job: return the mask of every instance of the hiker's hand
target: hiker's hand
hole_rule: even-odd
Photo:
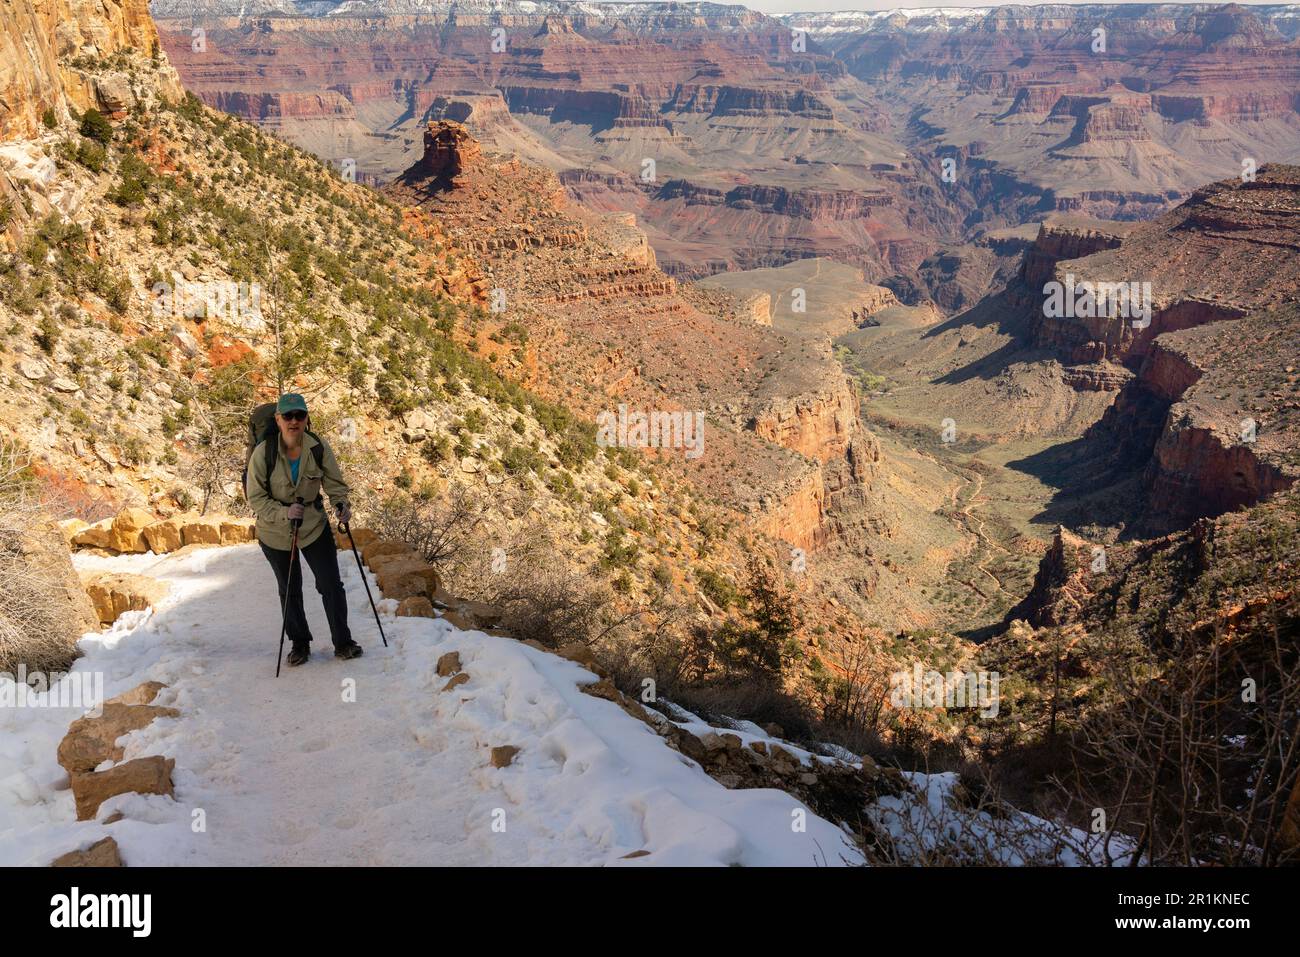
[[[287,517],[290,522],[301,521],[304,515],[305,507],[302,503],[296,503],[286,507]]]
[[[352,515],[350,507],[347,502],[342,502],[337,508],[337,513],[340,523],[347,525],[351,523],[350,522]]]

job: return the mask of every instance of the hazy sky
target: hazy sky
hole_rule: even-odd
[[[995,6],[999,3],[972,0],[942,0],[938,2],[891,2],[885,0],[813,0],[732,0],[752,9],[767,13],[803,12],[845,10],[878,10],[895,8]],[[1277,2],[1275,0],[1237,0],[1243,3]],[[1177,0],[1165,0],[1165,2],[1177,2]],[[1140,0],[1149,3],[1153,0]]]

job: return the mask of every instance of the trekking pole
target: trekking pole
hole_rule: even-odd
[[[282,612],[282,624],[277,661],[276,678],[280,676],[284,640],[287,627],[287,605],[291,594],[292,576],[297,549],[298,532],[301,524],[301,519],[291,520],[293,530],[291,544],[291,553],[288,576],[286,581],[285,596]],[[299,496],[296,500],[297,504],[303,504],[303,499]]]
[[[374,613],[376,622],[379,629],[384,646],[387,647],[387,641],[369,587],[364,568],[349,527],[349,523],[340,522],[339,526],[349,538],[351,549],[358,563],[359,571]]]

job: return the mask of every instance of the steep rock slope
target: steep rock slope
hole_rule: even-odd
[[[479,262],[500,306],[494,317],[504,330],[512,323],[523,325],[538,361],[528,380],[594,420],[602,412],[614,414],[621,404],[634,411],[700,414],[706,430],[700,448],[671,453],[694,482],[732,506],[754,514],[757,527],[810,551],[827,539],[827,495],[846,484],[868,481],[875,456],[873,438],[857,423],[855,391],[832,358],[823,340],[702,312],[679,292],[677,282],[657,268],[654,252],[626,214],[594,214],[567,200],[553,172],[486,154],[459,123],[439,121],[428,126],[425,156],[387,191],[397,202],[417,207]]]
[[[1050,283],[1145,282],[1150,315],[1122,316],[1119,309],[1083,311],[1083,315],[1048,317],[1040,307],[1035,317],[1034,340],[1077,362],[1098,364],[1102,373],[1120,364],[1135,372],[1093,433],[1119,462],[1145,469],[1149,524],[1181,527],[1193,518],[1216,515],[1252,503],[1290,485],[1297,476],[1298,423],[1295,360],[1299,343],[1295,301],[1300,282],[1300,175],[1295,167],[1269,166],[1251,182],[1227,181],[1202,188],[1176,210],[1083,258],[1056,262]],[[1037,290],[1044,308],[1048,295]]]

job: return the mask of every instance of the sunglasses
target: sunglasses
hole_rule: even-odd
[[[280,414],[282,418],[287,421],[301,421],[307,419],[307,412],[296,410]]]

